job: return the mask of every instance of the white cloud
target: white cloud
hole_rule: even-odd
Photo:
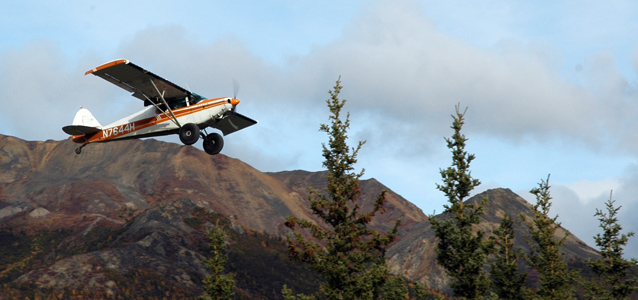
[[[365,14],[359,15],[347,29],[344,38],[317,50],[304,60],[298,71],[300,77],[307,76],[312,82],[324,82],[323,77],[334,78],[341,74],[353,104],[353,109],[373,112],[379,118],[388,119],[400,129],[406,122],[419,129],[427,128],[437,135],[447,128],[449,112],[458,101],[471,108],[472,127],[476,130],[515,140],[527,135],[542,138],[548,134],[566,135],[585,142],[596,144],[600,135],[600,124],[590,120],[600,120],[597,114],[602,111],[601,106],[592,92],[563,81],[545,59],[526,47],[514,50],[510,49],[501,54],[479,49],[465,42],[451,38],[436,29],[416,4],[400,2],[405,5],[382,3],[368,9]]]
[[[581,204],[587,204],[595,200],[599,200],[602,198],[609,197],[609,193],[613,190],[617,190],[621,183],[618,179],[614,178],[603,179],[605,180],[596,181],[586,180],[575,182],[570,183],[565,186],[570,189],[576,194]]]
[[[598,209],[607,214],[606,203],[611,197],[615,202],[614,206],[620,209],[618,213],[618,222],[623,228],[621,233],[626,234],[631,231],[638,232],[638,223],[634,217],[638,212],[638,204],[634,196],[638,193],[635,183],[638,178],[638,168],[634,166],[626,171],[626,175],[620,178],[611,178],[598,181],[591,181],[587,180],[563,184],[550,181],[552,201],[550,216],[558,216],[557,220],[563,226],[590,246],[597,249],[594,239],[595,234],[602,234],[598,217],[593,216]],[[629,257],[638,257],[638,241],[631,237],[624,253]],[[524,191],[519,191],[520,195],[533,205],[536,201],[532,195]]]

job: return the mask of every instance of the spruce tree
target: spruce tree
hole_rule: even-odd
[[[484,239],[484,231],[477,229],[487,200],[477,204],[463,203],[473,189],[480,184],[480,180],[472,178],[469,168],[475,156],[466,152],[465,147],[467,139],[461,132],[466,110],[461,114],[459,105],[455,106],[456,115],[452,115],[453,123],[451,128],[455,131],[451,138],[446,138],[447,145],[452,153],[452,164],[449,168],[440,171],[443,181],[442,185],[437,184],[437,188],[447,196],[449,204],[444,205],[444,215],[440,219],[430,215],[429,220],[438,240],[437,251],[437,261],[446,271],[447,275],[451,277],[451,287],[456,295],[469,299],[477,299],[486,294],[489,288],[489,280],[484,269],[489,252],[489,242]]]
[[[556,238],[557,232],[561,224],[556,222],[558,216],[553,218],[549,217],[551,202],[549,179],[549,174],[547,180],[541,180],[537,188],[532,189],[530,193],[534,194],[536,198],[536,204],[532,207],[534,216],[531,222],[527,222],[530,234],[528,241],[532,252],[527,259],[528,263],[538,271],[539,275],[539,288],[531,294],[533,299],[575,299],[575,292],[574,285],[577,279],[577,273],[570,271],[566,263],[563,259],[563,254],[561,249],[569,233],[565,234],[562,238]]]
[[[357,159],[357,155],[364,142],[359,142],[357,146],[350,148],[347,143],[347,131],[350,125],[348,113],[343,120],[341,111],[346,101],[338,98],[341,90],[340,80],[337,80],[334,90],[329,92],[332,97],[326,101],[331,114],[329,118],[331,123],[321,125],[319,130],[327,133],[329,137],[328,145],[323,144],[323,166],[328,170],[326,194],[310,188],[309,194],[310,208],[325,226],[321,226],[310,220],[289,216],[285,225],[293,231],[293,237],[288,237],[289,255],[294,260],[309,263],[312,268],[322,275],[325,281],[320,287],[320,293],[327,299],[391,299],[397,288],[407,293],[407,287],[398,285],[396,280],[392,280],[387,267],[385,254],[390,243],[395,240],[400,220],[396,222],[394,228],[384,235],[367,226],[376,214],[385,212],[385,191],[377,195],[373,209],[366,213],[360,212],[360,192],[359,180],[364,171],[357,173],[353,170]],[[312,238],[308,240],[298,229],[309,232]]]
[[[228,259],[226,251],[227,248],[225,239],[227,235],[224,229],[220,228],[218,223],[208,231],[209,247],[212,257],[205,259],[206,266],[213,273],[204,278],[204,286],[205,294],[198,298],[202,300],[212,300],[233,299],[234,294],[235,282],[233,278],[235,274],[223,274],[225,265]]]
[[[519,273],[518,262],[523,256],[522,252],[518,249],[514,249],[514,221],[507,213],[501,220],[500,226],[495,230],[490,237],[494,247],[495,253],[495,257],[490,266],[490,273],[493,289],[496,295],[501,299],[505,299],[520,300],[524,299],[522,291],[525,285],[525,281],[527,277],[527,273]]]
[[[285,300],[316,300],[316,296],[314,295],[294,294],[292,290],[287,287],[288,286],[284,284],[283,288],[282,289],[282,295],[284,299]]]
[[[634,259],[627,260],[623,258],[623,247],[628,243],[628,238],[633,236],[635,232],[630,232],[626,234],[621,234],[622,227],[618,223],[617,214],[621,207],[614,207],[615,202],[612,198],[612,194],[610,191],[610,197],[606,204],[607,212],[597,209],[595,215],[598,219],[603,230],[603,234],[598,234],[594,237],[596,244],[600,250],[601,258],[596,260],[589,260],[587,264],[599,278],[600,282],[590,282],[585,285],[588,297],[592,299],[628,299],[630,295],[638,289],[638,278],[629,275],[630,270],[635,267],[638,262]]]

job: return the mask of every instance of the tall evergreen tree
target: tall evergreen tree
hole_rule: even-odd
[[[395,289],[403,289],[407,294],[407,287],[396,284],[398,280],[391,280],[386,263],[386,249],[395,239],[400,220],[389,233],[383,234],[367,227],[376,214],[385,212],[385,191],[379,194],[371,211],[364,213],[360,212],[359,198],[361,193],[358,181],[364,172],[354,173],[354,166],[357,161],[357,155],[364,142],[359,142],[356,147],[350,148],[347,144],[347,131],[350,126],[348,113],[343,121],[341,111],[346,101],[338,98],[341,90],[340,80],[337,80],[334,90],[330,92],[331,98],[326,101],[331,113],[330,118],[331,124],[322,124],[319,130],[327,133],[329,137],[328,145],[323,144],[323,165],[328,171],[326,194],[310,189],[309,199],[311,211],[327,226],[327,230],[312,221],[289,216],[285,225],[293,230],[293,237],[288,239],[290,257],[295,260],[309,263],[311,267],[324,277],[325,283],[320,286],[320,291],[326,299],[391,299]],[[298,229],[308,230],[313,239],[306,239]]]
[[[489,280],[484,270],[489,252],[489,243],[484,238],[484,231],[477,229],[487,200],[477,204],[463,203],[473,189],[480,184],[479,180],[471,177],[470,164],[475,156],[466,152],[465,147],[467,139],[461,132],[466,111],[462,112],[457,104],[452,126],[454,133],[451,138],[446,138],[447,145],[452,153],[452,164],[449,168],[440,171],[443,181],[442,185],[437,184],[437,188],[447,196],[449,204],[444,205],[444,217],[439,219],[431,215],[429,219],[438,241],[437,262],[445,268],[446,272],[452,279],[451,286],[457,296],[469,299],[478,299],[489,290]]]
[[[597,209],[595,215],[598,219],[603,230],[603,234],[598,234],[594,237],[596,244],[600,250],[601,258],[596,260],[589,260],[587,264],[601,280],[601,282],[590,282],[585,285],[588,296],[592,299],[628,299],[630,295],[638,289],[638,278],[629,276],[630,269],[635,267],[638,262],[635,258],[628,260],[623,258],[623,247],[628,243],[628,238],[633,236],[635,232],[630,232],[626,234],[621,234],[622,227],[618,223],[617,214],[621,207],[614,207],[615,202],[612,198],[612,194],[610,191],[610,197],[606,204],[607,212]]]
[[[521,250],[514,248],[514,221],[507,213],[501,220],[500,226],[495,230],[490,238],[495,249],[495,257],[490,266],[490,273],[493,289],[496,295],[501,299],[505,299],[520,300],[524,299],[523,290],[528,273],[519,273],[518,260],[523,257]]]
[[[549,217],[551,202],[549,179],[549,174],[547,180],[541,180],[538,187],[531,190],[530,193],[534,194],[537,200],[536,204],[532,206],[534,216],[531,222],[526,222],[530,232],[530,239],[529,243],[532,250],[527,262],[539,272],[539,287],[532,295],[532,299],[575,299],[575,292],[574,285],[577,279],[577,273],[570,271],[566,263],[563,259],[563,254],[561,249],[568,234],[559,239],[555,237],[560,226],[556,221],[558,216],[553,218]]]
[[[225,265],[228,259],[226,251],[227,248],[225,239],[227,235],[224,229],[220,228],[218,223],[208,231],[209,247],[212,257],[206,259],[205,262],[208,269],[213,273],[204,278],[204,286],[205,294],[198,298],[202,300],[220,300],[233,299],[234,294],[235,282],[233,278],[235,274],[223,274]]]

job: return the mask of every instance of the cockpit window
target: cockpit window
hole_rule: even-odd
[[[205,99],[203,96],[193,93],[190,96],[190,101],[189,101],[191,105],[194,104],[195,104]]]
[[[169,107],[174,110],[175,109],[176,109],[187,106],[187,98],[181,98],[183,99],[178,99],[168,102]]]
[[[166,101],[169,106],[172,110],[178,109],[184,107],[188,105],[193,105],[203,100],[205,100],[205,98],[200,95],[194,93],[182,98],[165,99],[168,101]],[[165,106],[161,103],[157,103],[157,106],[163,110],[165,110]],[[150,102],[146,101],[145,100],[145,105],[150,105]],[[159,99],[158,102],[160,102]]]

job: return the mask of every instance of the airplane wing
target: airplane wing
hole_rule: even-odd
[[[185,89],[126,60],[122,59],[106,63],[86,72],[85,75],[92,74],[100,77],[132,93],[132,96],[145,101],[145,106],[150,105],[144,95],[151,99],[157,99],[159,96],[152,82],[154,82],[160,92],[164,94],[165,100],[170,103],[173,100],[181,99],[192,94],[192,93]]]
[[[220,130],[224,135],[224,136],[258,123],[258,122],[241,114],[232,112],[226,118],[219,120],[210,126]]]

